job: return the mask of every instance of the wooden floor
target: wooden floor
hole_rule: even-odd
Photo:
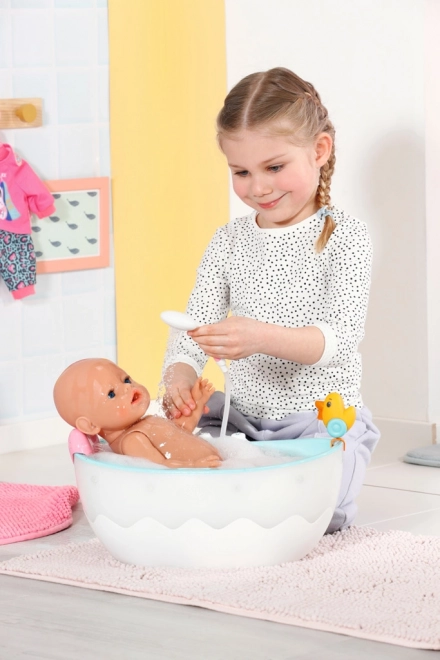
[[[144,659],[159,660],[372,660],[390,659],[411,660],[434,657],[431,652],[366,641],[339,635],[219,613],[194,607],[170,604],[114,594],[0,575],[0,660],[28,659],[33,660],[130,660]],[[371,467],[358,502],[360,509],[357,524],[372,526],[380,530],[397,529],[440,536],[440,473],[438,469],[408,465],[399,461]],[[57,446],[0,456],[0,481],[54,485],[75,483],[73,469],[64,446]],[[0,546],[0,560],[60,544],[92,538],[92,533],[79,506],[74,513],[74,524],[67,530],[39,540]]]

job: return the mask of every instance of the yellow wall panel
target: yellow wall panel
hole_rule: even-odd
[[[109,0],[111,161],[115,256],[118,363],[156,395],[168,331],[158,314],[165,309],[183,310],[195,280],[195,270],[206,246],[216,227],[228,221],[227,168],[215,140],[215,119],[226,93],[225,21],[223,0]],[[222,380],[214,363],[206,372],[219,384]]]

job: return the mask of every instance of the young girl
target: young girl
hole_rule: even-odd
[[[354,500],[360,491],[370,456],[380,436],[360,395],[361,357],[357,347],[363,336],[369,294],[372,252],[371,241],[365,224],[330,204],[330,186],[335,164],[334,128],[315,88],[287,69],[277,68],[245,77],[229,93],[217,120],[219,144],[231,168],[234,191],[254,211],[218,229],[206,250],[198,270],[196,283],[186,310],[202,326],[182,335],[172,344],[165,362],[165,389],[164,406],[169,416],[189,415],[196,405],[189,393],[209,356],[231,360],[232,396],[228,432],[242,431],[251,439],[262,440],[326,436],[325,427],[317,418],[315,400],[323,400],[332,391],[339,391],[347,406],[356,406],[356,422],[346,436],[341,492],[328,533],[351,525],[357,510]],[[201,418],[200,426],[214,436],[219,432],[224,404],[224,393],[216,392],[209,401],[209,411]]]

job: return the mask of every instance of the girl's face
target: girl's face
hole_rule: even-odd
[[[257,223],[261,228],[270,228],[285,227],[297,223],[314,214],[319,208],[316,198],[320,169],[327,161],[331,153],[332,139],[328,134],[322,133],[313,144],[307,147],[296,146],[283,136],[274,137],[258,130],[243,130],[231,137],[221,137],[221,147],[226,156],[231,170],[234,190],[240,199],[258,212]]]

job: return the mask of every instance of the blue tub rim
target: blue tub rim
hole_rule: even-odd
[[[293,451],[308,451],[304,457],[291,462],[265,466],[257,466],[246,468],[226,468],[222,469],[208,468],[184,468],[162,469],[146,467],[121,465],[94,460],[93,454],[87,456],[81,453],[74,453],[75,460],[109,469],[152,474],[171,474],[175,475],[181,473],[186,475],[191,474],[230,474],[258,472],[276,469],[288,468],[294,466],[299,465],[330,455],[343,449],[343,442],[335,442],[332,448],[329,444],[334,438],[329,437],[295,439],[285,440],[252,441],[260,447],[291,450],[282,453],[286,455],[293,455]],[[310,452],[312,448],[318,450]]]

